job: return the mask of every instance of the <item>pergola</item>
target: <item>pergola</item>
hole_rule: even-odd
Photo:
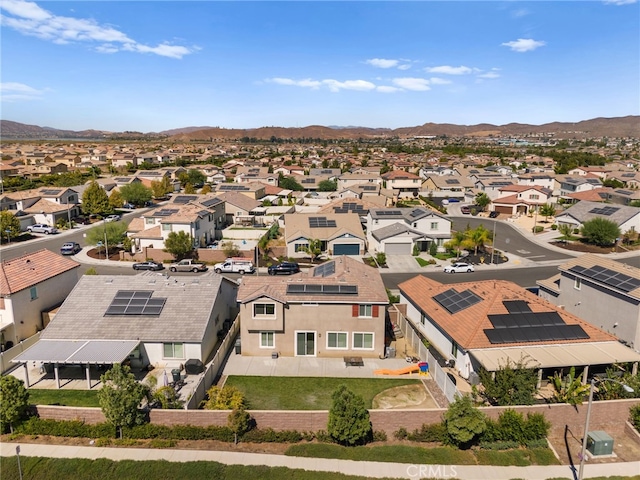
[[[26,386],[30,386],[28,371],[28,362],[37,362],[53,364],[57,388],[60,389],[59,365],[76,365],[85,366],[88,388],[91,389],[90,370],[91,365],[107,365],[122,362],[127,359],[140,342],[136,340],[41,340],[14,358],[12,363],[22,363],[25,372]]]

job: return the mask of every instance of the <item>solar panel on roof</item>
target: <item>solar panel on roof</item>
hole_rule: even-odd
[[[589,211],[588,213],[596,214],[600,215],[609,216],[614,213],[621,209],[620,208],[612,207],[597,207],[599,208],[594,208]]]
[[[172,202],[174,203],[183,204],[193,201],[197,199],[197,196],[178,195],[178,196],[172,198]]]
[[[597,281],[605,285],[627,293],[640,287],[640,279],[635,278],[620,272],[605,268],[599,265],[595,265],[587,269],[579,266],[570,267],[569,272],[577,273],[591,280]]]
[[[485,329],[484,333],[492,344],[520,343],[552,341],[588,339],[589,337],[580,325],[568,325],[564,324],[554,326],[490,329]]]
[[[325,217],[309,217],[309,228],[319,228],[336,227],[336,221],[329,219],[329,220]]]
[[[207,207],[210,207],[214,205],[222,202],[223,201],[217,198],[212,198],[214,199],[210,199],[200,202],[203,205]]]
[[[355,285],[319,284],[304,284],[292,283],[287,285],[287,294],[298,294],[321,295],[357,295],[358,291],[358,287]]]
[[[46,189],[41,191],[41,193],[44,195],[57,195],[63,191],[59,189]]]
[[[460,184],[459,180],[455,179],[446,179],[445,182],[449,185],[453,185]]]
[[[179,210],[177,209],[161,209],[161,210],[154,212],[153,211],[153,216],[164,217],[173,215],[179,212]]]
[[[335,274],[335,261],[331,261],[323,264],[317,267],[315,267],[313,275],[315,277],[326,277]]]
[[[466,290],[459,292],[452,288],[433,297],[433,299],[446,309],[449,313],[454,314],[471,306],[482,301],[482,298],[478,296],[470,290]]]
[[[108,316],[121,315],[151,315],[158,316],[161,312],[167,299],[158,297],[152,298],[153,291],[140,291],[122,290],[117,292],[104,315]]]
[[[410,214],[411,217],[414,218],[423,214],[425,212],[421,209],[415,209],[411,211]]]
[[[377,188],[376,186],[372,186],[366,185],[367,186],[362,186],[361,189],[365,191],[373,191],[377,190]]]
[[[615,192],[624,195],[631,195],[633,192],[626,190],[615,190]]]
[[[532,312],[527,302],[522,300],[506,300],[502,302],[507,309],[508,313],[515,313]]]

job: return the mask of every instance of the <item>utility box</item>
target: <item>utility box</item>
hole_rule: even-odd
[[[241,354],[241,341],[240,337],[238,337],[235,342],[235,354]]]
[[[588,451],[594,456],[605,455],[613,455],[613,438],[604,431],[592,431],[588,432],[587,447]]]

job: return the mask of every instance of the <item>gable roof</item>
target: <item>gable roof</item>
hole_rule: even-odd
[[[556,216],[556,220],[560,220],[564,215],[574,217],[578,222],[583,223],[594,218],[603,218],[611,221],[619,225],[622,225],[634,217],[640,215],[640,207],[634,207],[617,204],[612,204],[604,205],[599,202],[594,202],[582,200]],[[611,212],[608,216],[597,212],[606,207],[610,207],[609,211]],[[592,211],[596,208],[596,212]]]
[[[149,271],[135,275],[88,275],[83,276],[62,305],[54,318],[41,334],[41,340],[138,340],[144,342],[201,342],[205,334],[221,283],[225,281],[233,283],[216,274],[209,272],[197,277],[169,277]],[[166,298],[165,302],[160,314],[156,316],[142,315],[104,315],[119,291],[143,291],[152,292],[151,298]]]
[[[503,348],[505,344],[492,344],[484,331],[494,328],[489,316],[510,314],[503,301],[520,300],[527,303],[532,313],[556,313],[568,325],[578,325],[589,337],[585,339],[521,342],[508,343],[508,347],[528,345],[567,344],[592,342],[617,341],[616,337],[601,330],[539,297],[512,282],[500,280],[479,281],[445,285],[423,276],[417,276],[398,285],[402,294],[444,332],[448,334],[464,350],[483,348]],[[452,289],[461,292],[469,291],[481,300],[452,314],[433,297]]]
[[[393,224],[382,227],[372,232],[373,238],[379,241],[389,238],[395,237],[402,234],[408,234],[413,240],[426,237],[425,234],[412,228],[405,223],[393,223]]]
[[[359,215],[354,213],[341,214],[331,213],[323,213],[321,216],[316,213],[294,213],[285,215],[285,239],[287,243],[302,236],[314,239],[327,240],[348,233],[359,239],[364,240],[364,234]],[[310,227],[310,218],[323,217],[331,221],[335,221],[335,226],[326,226]]]
[[[304,303],[308,302],[327,303],[365,303],[388,304],[388,298],[382,278],[377,269],[373,268],[347,256],[341,256],[306,271],[286,277],[270,276],[244,277],[239,289],[237,298],[239,303],[247,303],[262,297],[266,297],[284,303]],[[288,285],[348,285],[357,287],[357,294],[338,294],[288,293]],[[322,276],[322,272],[331,272],[335,272]]]
[[[73,269],[80,267],[80,264],[70,259],[45,249],[44,249],[12,259],[3,261],[0,265],[0,295],[6,296],[36,285],[42,282]]]

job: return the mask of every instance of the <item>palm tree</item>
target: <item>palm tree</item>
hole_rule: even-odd
[[[475,256],[478,252],[478,248],[483,246],[491,241],[491,232],[484,227],[483,225],[479,225],[476,229],[466,231],[468,242],[473,246]]]
[[[545,216],[545,223],[548,222],[548,217],[554,216],[556,212],[555,207],[551,204],[546,204],[541,206],[539,211],[541,215]]]
[[[561,239],[565,241],[567,241],[571,236],[573,231],[573,227],[570,224],[562,223],[558,226],[558,232],[562,235]]]

